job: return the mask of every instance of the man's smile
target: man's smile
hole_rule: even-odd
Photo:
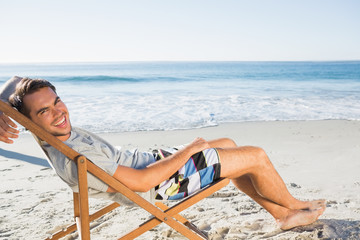
[[[59,127],[64,127],[66,124],[67,123],[66,118],[64,115],[59,121],[54,124],[54,126]]]

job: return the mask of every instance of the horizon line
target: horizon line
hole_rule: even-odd
[[[7,64],[11,65],[22,64],[56,64],[75,63],[73,64],[82,63],[133,63],[162,62],[355,62],[360,61],[360,57],[359,59],[336,60],[108,60],[110,61],[103,60],[97,61],[93,60],[87,61],[48,61],[20,62],[1,62],[0,60],[0,64]]]

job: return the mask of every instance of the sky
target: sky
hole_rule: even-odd
[[[1,0],[0,5],[0,63],[55,62],[144,61],[313,61],[360,60],[360,1],[356,0],[246,0],[96,0],[64,0],[60,1],[36,0]]]

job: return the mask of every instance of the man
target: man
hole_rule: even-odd
[[[87,157],[132,190],[140,192],[155,191],[157,199],[178,199],[183,197],[221,177],[229,178],[237,188],[245,193],[258,203],[272,215],[283,230],[312,223],[318,219],[325,209],[325,200],[303,201],[294,198],[288,191],[283,181],[272,165],[266,154],[261,148],[249,146],[239,147],[230,139],[222,139],[207,141],[199,137],[183,148],[156,162],[156,156],[150,153],[130,152],[122,152],[116,149],[102,139],[93,134],[71,126],[69,114],[66,106],[56,93],[56,89],[52,84],[45,80],[22,79],[17,77],[10,80],[6,85],[0,95],[4,99],[10,98],[11,104],[36,123],[65,143]],[[44,142],[43,147],[48,154],[55,170],[58,174],[73,190],[77,188],[76,169],[75,164],[49,145]],[[7,143],[12,143],[12,139],[17,138],[18,132],[14,123],[6,115],[0,114],[0,140]],[[114,191],[98,179],[89,175],[89,187],[98,191],[109,192]],[[9,93],[14,91],[14,84],[17,84],[15,92],[9,97]]]

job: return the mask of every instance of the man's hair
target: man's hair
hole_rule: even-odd
[[[20,112],[26,115],[28,115],[28,113],[25,108],[23,102],[23,98],[28,94],[34,93],[35,92],[42,88],[47,87],[51,88],[56,94],[56,88],[49,81],[42,79],[38,79],[24,78],[17,84],[15,92],[10,96],[9,100],[10,104],[14,107]]]

